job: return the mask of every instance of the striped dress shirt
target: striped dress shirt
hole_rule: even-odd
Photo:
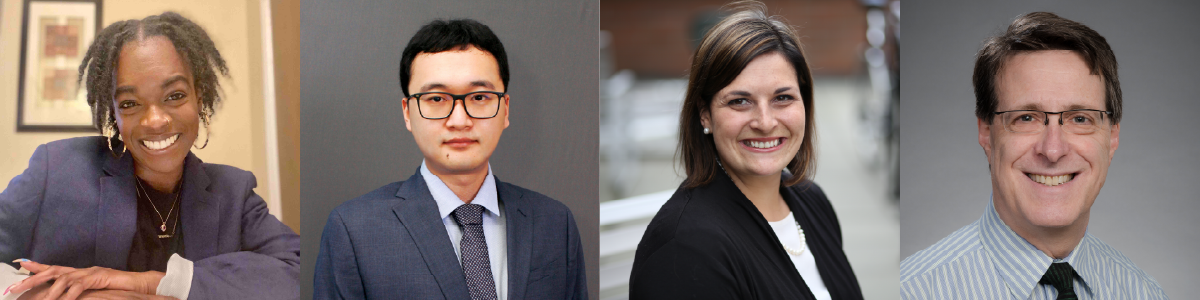
[[[1080,299],[1168,299],[1158,283],[1118,251],[1088,233],[1065,259],[1051,258],[1011,230],[999,217],[990,201],[981,219],[960,229],[926,249],[917,252],[901,262],[902,299],[1056,299],[1057,291],[1052,285],[1037,283],[1053,262],[1068,262],[1080,275],[1073,280],[1074,291]]]

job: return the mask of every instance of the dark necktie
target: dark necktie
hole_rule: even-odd
[[[1076,274],[1075,270],[1067,263],[1064,262],[1060,263],[1053,263],[1038,283],[1045,284],[1049,284],[1055,287],[1058,292],[1057,300],[1075,300],[1077,297],[1073,289],[1073,279]]]
[[[456,221],[462,229],[463,233],[460,244],[461,263],[470,295],[473,300],[492,300],[497,299],[497,295],[491,268],[487,246],[482,225],[482,214],[484,207],[476,204],[466,204],[455,209],[453,214]]]

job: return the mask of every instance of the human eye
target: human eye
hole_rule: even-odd
[[[491,93],[475,93],[471,95],[467,98],[473,101],[483,102],[487,102],[493,100],[495,97],[495,95]]]
[[[745,98],[734,98],[736,99],[732,99],[725,102],[725,105],[728,106],[735,108],[741,108],[750,106],[752,103],[749,99]]]
[[[118,108],[123,110],[126,109],[132,108],[138,105],[139,104],[135,101],[131,100],[123,100],[118,102]]]
[[[430,102],[437,103],[446,101],[449,97],[443,94],[437,93],[433,94],[427,94],[423,95],[418,99],[420,99],[424,102]]]
[[[793,102],[798,99],[793,95],[787,94],[780,94],[782,95],[778,95],[772,100],[777,104],[785,104],[783,105],[789,104]]]
[[[187,96],[185,93],[181,92],[175,92],[168,95],[166,100],[169,101],[179,100],[183,99]]]
[[[1028,123],[1033,123],[1039,120],[1039,116],[1034,112],[1012,112],[1011,123],[1021,124]]]
[[[1077,111],[1075,112],[1070,112],[1066,119],[1072,124],[1077,125],[1089,125],[1094,124],[1095,117],[1093,116],[1092,112],[1088,111]]]

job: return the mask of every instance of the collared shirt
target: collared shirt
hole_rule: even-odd
[[[489,164],[487,176],[475,197],[470,203],[483,206],[485,210],[482,219],[485,241],[488,248],[489,259],[497,294],[499,300],[507,299],[507,268],[505,218],[501,205],[498,200],[498,194],[494,177]],[[441,179],[430,172],[423,161],[420,172],[426,183],[429,190],[437,204],[441,218],[454,248],[455,253],[461,265],[461,252],[460,245],[463,232],[451,214],[460,206],[465,204]]]
[[[999,217],[990,201],[981,219],[960,229],[935,244],[908,257],[901,264],[902,299],[1056,299],[1058,292],[1053,286],[1037,283],[1054,262],[1068,262],[1079,275],[1073,281],[1074,291],[1080,299],[1168,299],[1157,282],[1121,253],[1088,233],[1065,259],[1053,259],[1011,230]]]

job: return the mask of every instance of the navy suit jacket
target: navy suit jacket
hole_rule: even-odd
[[[103,137],[83,137],[56,141],[39,146],[24,173],[13,178],[0,196],[0,261],[9,262],[17,258],[27,258],[41,263],[81,268],[96,266],[124,270],[135,233],[137,204],[132,156],[128,151],[120,159],[112,156]],[[257,183],[252,173],[228,166],[204,163],[190,152],[185,160],[180,211],[185,249],[181,256],[193,262],[194,268],[189,299],[299,299],[299,236],[269,213],[265,202],[252,191]]]
[[[462,269],[435,202],[421,174],[417,172],[406,181],[393,183],[342,204],[332,211],[322,234],[320,252],[317,258],[314,282],[314,299],[470,299]],[[577,227],[570,211],[565,205],[541,194],[497,180],[495,185],[506,216],[508,281],[508,299],[587,299],[583,250]]]

